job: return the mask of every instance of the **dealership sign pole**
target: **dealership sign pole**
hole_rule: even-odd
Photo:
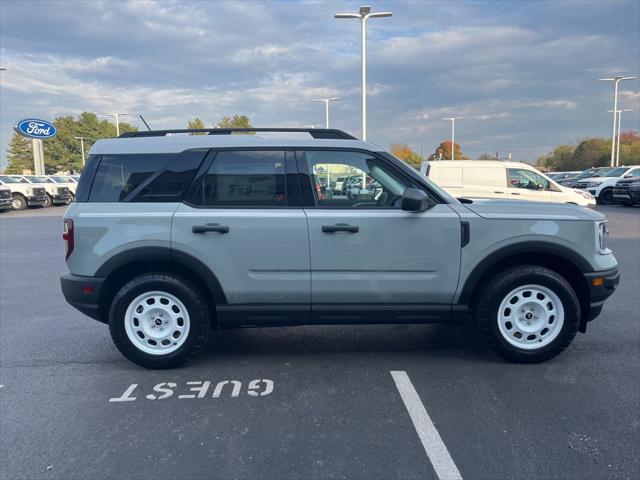
[[[55,137],[57,130],[53,124],[47,121],[32,118],[21,120],[14,125],[14,130],[21,135],[32,140],[32,145],[34,165],[34,171],[35,175],[45,175],[43,140]]]

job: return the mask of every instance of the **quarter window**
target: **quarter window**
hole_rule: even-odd
[[[208,206],[235,207],[282,207],[287,205],[287,195],[284,151],[276,151],[266,150],[260,151],[248,150],[246,151],[221,151],[217,153],[207,173],[200,179],[195,191],[194,202],[200,205]]]

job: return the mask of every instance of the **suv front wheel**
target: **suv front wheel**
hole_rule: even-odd
[[[182,364],[197,354],[207,341],[209,330],[209,315],[207,305],[201,298],[200,292],[187,281],[177,276],[153,273],[140,275],[127,283],[118,291],[113,299],[109,313],[109,325],[112,338],[116,346],[125,357],[137,364],[151,369],[173,368]]]
[[[507,269],[494,276],[480,294],[476,307],[476,320],[488,344],[497,354],[510,361],[524,363],[533,363],[548,360],[563,351],[571,342],[575,336],[579,325],[580,313],[580,305],[576,293],[566,279],[556,272],[541,266],[525,265]]]

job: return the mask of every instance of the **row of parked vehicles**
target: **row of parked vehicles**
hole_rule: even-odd
[[[629,206],[640,204],[640,166],[635,165],[631,166],[607,167],[596,167],[581,171],[557,172],[549,172],[548,176],[561,185],[569,188],[573,188],[588,192],[595,197],[598,203],[605,205],[615,203]]]
[[[49,175],[0,175],[0,211],[13,210],[22,210],[29,208],[49,207],[55,205],[66,205],[74,200],[79,176]]]

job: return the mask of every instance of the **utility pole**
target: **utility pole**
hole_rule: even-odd
[[[82,164],[83,168],[85,165],[85,156],[84,141],[84,137],[74,137],[74,139],[80,140],[81,146]]]
[[[361,64],[362,86],[362,140],[366,142],[367,134],[366,109],[366,21],[370,18],[388,17],[392,16],[392,12],[381,12],[371,13],[371,6],[361,6],[358,13],[342,13],[333,15],[336,18],[355,18],[361,20]]]
[[[329,103],[333,101],[337,101],[342,99],[338,97],[332,97],[330,98],[326,98],[316,99],[312,101],[315,102],[320,102],[324,103],[325,107],[325,128],[329,129],[330,122],[329,117]]]
[[[128,114],[126,113],[117,112],[115,113],[103,113],[99,115],[106,116],[111,116],[115,118],[116,130],[116,137],[120,137],[119,122],[119,117],[122,116],[128,116]]]
[[[630,76],[626,77],[622,76],[617,76],[612,78],[601,78],[597,81],[612,81],[614,88],[614,104],[612,112],[613,112],[613,121],[611,155],[611,161],[610,163],[611,167],[615,167],[616,149],[616,140],[618,109],[617,105],[618,89],[618,85],[620,81],[627,80],[631,80],[637,77]]]
[[[461,117],[447,117],[442,119],[451,121],[451,129],[452,127],[451,139],[452,145],[451,160],[454,160],[455,154],[455,121],[458,119],[463,119],[464,117],[459,116]]]

